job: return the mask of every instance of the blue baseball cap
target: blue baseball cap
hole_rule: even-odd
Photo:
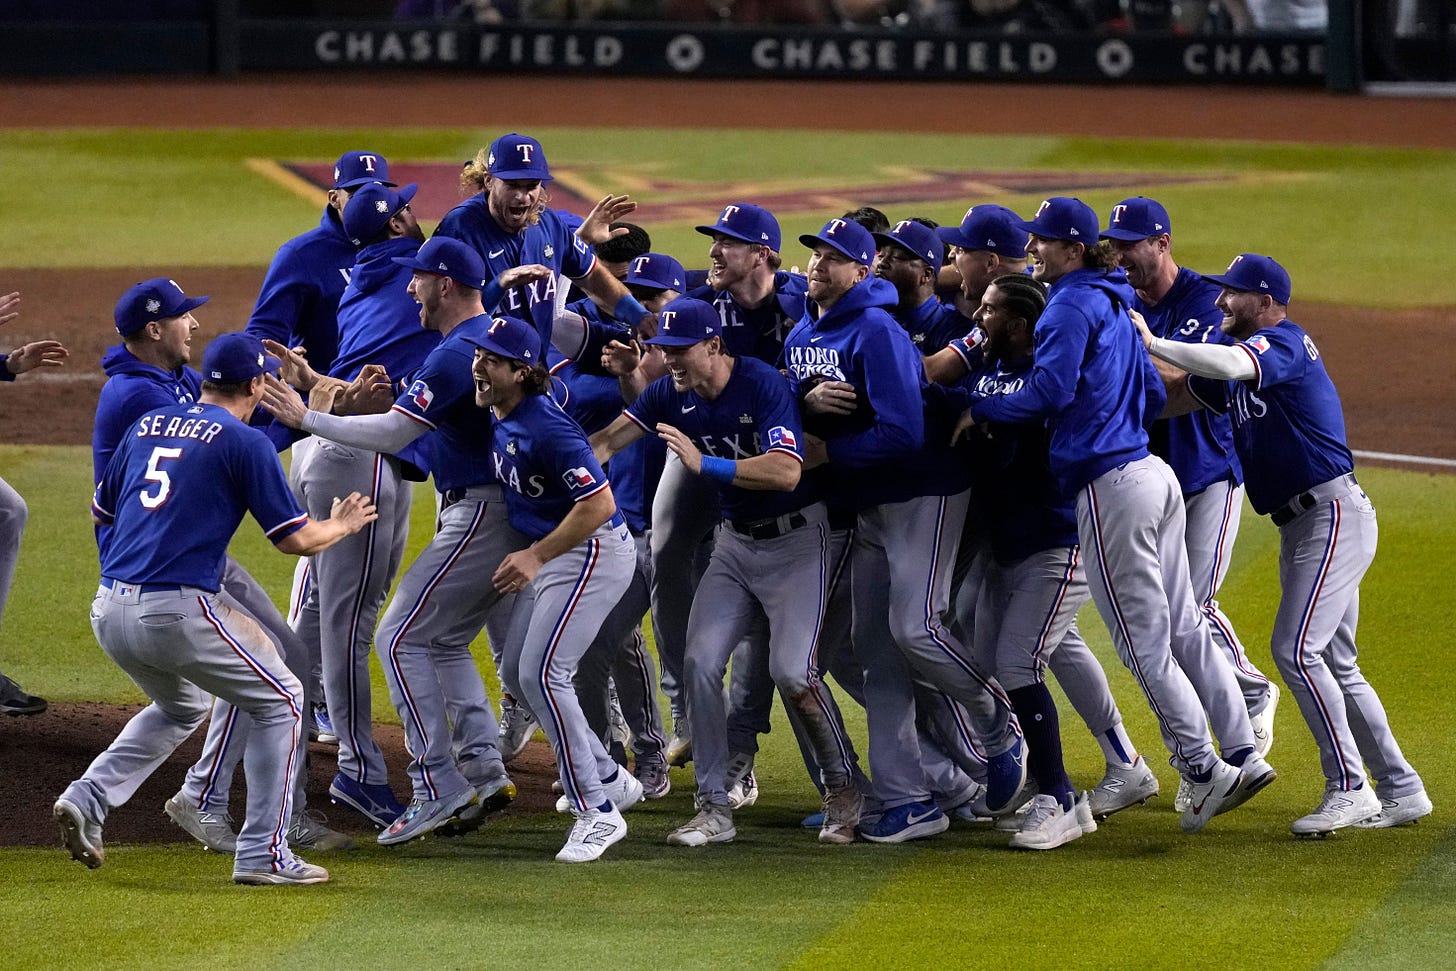
[[[487,157],[487,172],[498,179],[507,180],[529,180],[548,181],[552,180],[542,146],[536,139],[516,133],[499,136],[490,146]]]
[[[334,180],[332,188],[336,189],[351,188],[374,182],[393,187],[397,184],[389,180],[389,168],[387,159],[379,153],[364,151],[351,151],[341,155],[334,168]]]
[[[999,205],[987,204],[969,208],[958,227],[940,227],[935,231],[942,241],[969,251],[988,251],[1013,259],[1025,259],[1027,235],[1019,215],[1007,208]]]
[[[484,264],[476,250],[463,242],[449,237],[435,236],[425,242],[412,257],[392,257],[392,262],[419,272],[448,277],[465,286],[482,291],[486,284],[486,272]]]
[[[117,331],[122,337],[127,337],[141,330],[150,322],[180,316],[206,303],[210,298],[206,296],[188,297],[176,282],[167,278],[153,278],[134,285],[123,294],[115,306],[114,320]]]
[[[278,371],[281,366],[280,359],[266,352],[260,339],[244,332],[231,332],[216,337],[208,345],[203,357],[201,372],[204,380],[222,383],[236,383],[246,381],[261,374]]]
[[[378,235],[391,219],[407,205],[417,192],[418,184],[412,183],[398,190],[382,184],[366,184],[358,189],[345,206],[342,220],[345,231],[355,246],[361,247]]]
[[[629,267],[627,275],[623,281],[624,285],[641,287],[646,289],[683,291],[685,287],[686,273],[681,263],[669,255],[650,252],[629,261]]]
[[[857,223],[840,218],[829,219],[817,234],[804,234],[799,237],[801,243],[812,249],[821,244],[826,244],[839,251],[849,258],[867,267],[872,263],[876,250],[874,240],[869,232]]]
[[[659,324],[657,334],[643,342],[652,345],[679,347],[690,346],[722,334],[722,322],[715,308],[706,302],[692,297],[679,297],[666,305],[659,313]]]
[[[1171,233],[1171,225],[1166,209],[1157,201],[1141,196],[1124,200],[1113,207],[1108,228],[1100,233],[1101,238],[1131,242]]]
[[[534,364],[538,362],[541,337],[535,327],[523,320],[512,316],[500,315],[494,317],[490,326],[485,333],[475,336],[468,334],[462,335],[467,342],[504,358]]]
[[[944,246],[936,232],[931,228],[909,220],[903,220],[895,225],[888,233],[874,233],[873,238],[883,244],[895,245],[907,251],[928,264],[934,273],[938,274],[943,264]]]
[[[714,224],[695,226],[697,232],[710,236],[719,234],[748,243],[763,245],[776,252],[780,250],[782,239],[779,225],[775,217],[766,209],[747,203],[734,203],[726,206]]]
[[[1099,235],[1100,222],[1094,210],[1079,199],[1068,197],[1052,197],[1042,202],[1034,218],[1029,221],[1020,221],[1015,225],[1023,231],[1043,238],[1080,242],[1090,247],[1096,246]]]
[[[1241,254],[1235,258],[1224,274],[1205,276],[1209,280],[1231,290],[1269,294],[1279,304],[1288,305],[1291,295],[1291,280],[1289,274],[1279,263],[1267,256],[1256,254]]]

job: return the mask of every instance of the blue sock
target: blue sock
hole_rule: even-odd
[[[1043,682],[1025,687],[1007,692],[1023,730],[1028,751],[1028,770],[1037,783],[1040,793],[1053,796],[1069,811],[1076,798],[1064,768],[1058,716],[1052,695]]]
[[[604,801],[598,808],[598,811],[605,813],[613,812],[614,807],[611,800]]]

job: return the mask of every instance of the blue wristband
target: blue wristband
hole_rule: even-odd
[[[629,292],[624,295],[617,303],[612,312],[614,318],[618,321],[631,327],[635,327],[640,320],[650,312]]]
[[[736,475],[736,461],[731,459],[703,456],[701,468],[701,475],[705,478],[727,485],[731,485]]]

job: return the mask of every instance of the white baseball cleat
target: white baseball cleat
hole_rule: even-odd
[[[1061,846],[1084,835],[1084,831],[1077,807],[1088,800],[1086,793],[1075,801],[1072,809],[1065,809],[1056,797],[1039,794],[1033,798],[1027,811],[1022,819],[1021,828],[1011,837],[1010,846],[1023,849],[1050,850]],[[1084,811],[1086,817],[1095,832],[1096,824],[1091,821],[1090,811]]]
[[[501,703],[501,714],[499,725],[498,747],[504,763],[509,764],[524,751],[539,724],[538,720],[528,707],[514,699],[504,696]]]
[[[1191,804],[1191,784],[1186,777],[1181,777],[1175,797],[1173,805],[1174,811],[1181,814],[1187,812]]]
[[[608,847],[624,838],[627,832],[627,824],[615,807],[607,811],[591,809],[575,814],[575,820],[565,843],[554,859],[560,862],[571,863],[589,862],[600,858]]]
[[[1190,806],[1181,816],[1180,825],[1185,833],[1196,833],[1204,829],[1212,818],[1225,810],[1236,796],[1242,775],[1239,769],[1224,761],[1219,760],[1214,763],[1207,781],[1200,782],[1189,779],[1190,795]]]
[[[233,881],[239,884],[259,886],[276,885],[306,885],[327,882],[330,875],[325,868],[309,863],[294,855],[290,860],[282,864],[276,864],[266,869],[248,870],[234,868]]]
[[[1277,771],[1256,753],[1248,756],[1239,770],[1240,774],[1238,784],[1234,793],[1225,803],[1219,811],[1225,812],[1242,805],[1277,778]]]
[[[59,827],[63,842],[74,860],[83,863],[88,869],[97,869],[103,865],[105,859],[101,824],[91,819],[74,803],[63,797],[56,801],[53,807],[53,816]]]
[[[203,845],[205,849],[217,853],[234,854],[237,849],[237,839],[228,815],[201,810],[185,797],[184,792],[180,791],[164,803],[164,812],[174,823]]]
[[[1160,784],[1143,756],[1139,755],[1133,765],[1108,764],[1103,778],[1089,794],[1090,808],[1093,818],[1102,819],[1131,806],[1144,803],[1159,792]]]
[[[688,847],[695,847],[715,843],[731,842],[736,836],[731,809],[723,806],[703,805],[695,816],[686,824],[672,831],[666,839],[669,844]]]
[[[843,845],[854,842],[863,807],[863,798],[854,785],[850,784],[840,788],[827,790],[823,800],[823,821],[817,839],[823,843]]]
[[[1274,718],[1280,698],[1280,688],[1271,682],[1268,702],[1265,708],[1256,715],[1251,715],[1250,719],[1256,743],[1255,752],[1261,758],[1266,756],[1272,747],[1274,734]]]
[[[1412,824],[1433,812],[1433,804],[1424,789],[1407,796],[1381,800],[1381,811],[1374,816],[1353,824],[1356,828],[1386,828]]]
[[[615,778],[608,782],[603,781],[602,786],[606,798],[610,799],[619,812],[628,810],[642,801],[645,795],[642,783],[624,767],[618,766]]]
[[[1324,836],[1337,829],[1352,826],[1376,816],[1382,812],[1382,803],[1368,783],[1355,790],[1327,789],[1319,807],[1313,812],[1294,821],[1291,825],[1291,831],[1298,836]]]

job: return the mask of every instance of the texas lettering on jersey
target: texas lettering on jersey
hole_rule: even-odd
[[[517,467],[514,462],[508,462],[506,456],[499,449],[493,452],[494,469],[497,479],[518,494],[538,499],[544,495],[545,489],[543,478],[539,475],[530,475],[523,484]],[[506,447],[506,452],[513,455],[517,452],[512,441]]]

